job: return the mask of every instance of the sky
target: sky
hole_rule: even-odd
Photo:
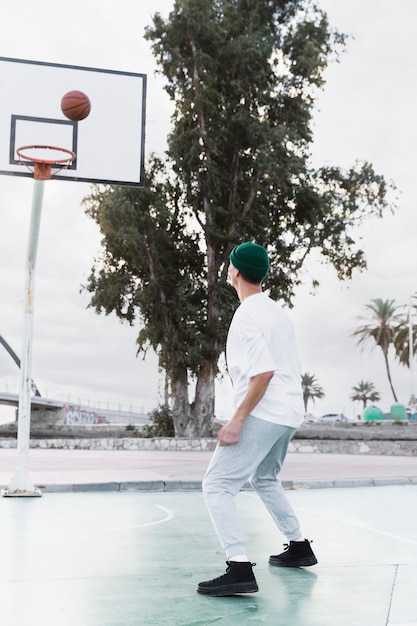
[[[416,291],[416,236],[415,163],[417,92],[417,41],[415,35],[417,3],[411,0],[318,0],[318,4],[328,13],[331,26],[351,36],[339,63],[331,63],[325,74],[326,84],[317,102],[312,151],[313,165],[330,164],[348,168],[357,160],[371,161],[376,171],[395,183],[400,193],[396,213],[366,223],[357,231],[368,262],[368,270],[341,284],[334,271],[315,260],[309,262],[302,286],[298,289],[290,314],[295,324],[303,371],[314,373],[326,396],[308,408],[315,415],[341,411],[354,420],[361,408],[350,400],[353,386],[364,380],[372,382],[381,395],[380,407],[388,412],[393,401],[380,352],[373,348],[358,349],[350,333],[361,323],[357,318],[373,298],[392,299],[405,306]],[[115,315],[98,315],[88,306],[89,298],[81,289],[100,250],[100,234],[95,223],[86,216],[81,202],[92,190],[87,183],[50,181],[45,186],[36,270],[32,376],[42,395],[92,406],[149,412],[162,401],[163,379],[154,354],[137,358],[135,342],[139,329],[120,322]],[[74,0],[66,7],[47,0],[23,0],[2,5],[0,25],[0,56],[6,57],[148,74],[145,153],[163,153],[170,126],[171,104],[163,88],[163,78],[155,75],[156,64],[142,33],[156,11],[166,15],[173,6],[173,0],[123,0],[116,4],[107,0]],[[0,175],[0,334],[20,356],[23,330],[25,264],[33,186],[32,179]],[[400,401],[406,404],[416,385],[414,371],[400,366],[391,358],[393,383]],[[0,390],[18,392],[19,372],[6,352],[0,350]],[[231,410],[231,387],[227,377],[217,386],[216,415],[226,420]],[[320,279],[321,286],[312,294],[311,279]],[[1,408],[0,416],[10,415],[11,409]]]

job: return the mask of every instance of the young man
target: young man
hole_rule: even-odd
[[[295,567],[315,565],[317,561],[308,540],[303,538],[298,520],[277,477],[284,461],[289,441],[297,428],[302,423],[304,414],[301,385],[301,374],[293,326],[283,309],[262,290],[262,282],[269,270],[269,259],[266,250],[258,244],[247,242],[235,247],[230,255],[229,279],[239,298],[240,304],[232,320],[227,338],[226,353],[229,374],[233,383],[235,410],[230,420],[219,432],[218,443],[203,482],[203,493],[214,527],[227,558],[227,569],[225,574],[217,578],[199,583],[197,591],[202,594],[218,596],[257,592],[258,586],[246,553],[245,541],[238,520],[235,496],[248,479],[264,503],[279,529],[290,542],[283,554],[270,556],[269,563],[275,566]]]

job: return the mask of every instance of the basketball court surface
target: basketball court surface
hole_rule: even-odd
[[[225,558],[218,544],[200,492],[123,492],[47,493],[41,498],[0,498],[0,530],[3,548],[0,563],[0,591],[2,622],[8,626],[192,626],[212,624],[286,626],[417,626],[417,603],[415,589],[417,577],[417,485],[395,485],[376,487],[289,490],[288,494],[300,517],[305,535],[311,539],[319,562],[315,567],[300,569],[275,568],[268,565],[268,555],[282,550],[283,538],[275,529],[262,504],[252,491],[241,492],[237,499],[246,535],[249,558],[258,564],[254,568],[259,587],[259,593],[225,598],[211,598],[196,594],[197,582],[225,573]]]

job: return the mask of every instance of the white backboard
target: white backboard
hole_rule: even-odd
[[[144,147],[146,84],[146,75],[133,73],[0,57],[0,83],[1,87],[0,112],[0,174],[19,176],[33,176],[26,166],[21,163],[16,151],[20,146],[37,145],[49,145],[69,149],[76,153],[76,159],[70,167],[58,173],[54,178],[86,182],[138,186],[144,186]],[[63,94],[73,90],[82,91],[88,95],[91,103],[91,112],[87,118],[78,122],[69,121],[61,111],[61,101]]]

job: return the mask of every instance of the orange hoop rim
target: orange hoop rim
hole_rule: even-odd
[[[43,163],[52,165],[55,164],[59,165],[61,164],[70,163],[76,158],[76,154],[72,151],[68,149],[60,147],[55,146],[43,145],[27,145],[16,149],[18,156],[24,161],[35,163]],[[34,149],[53,150],[64,153],[68,155],[66,158],[58,159],[51,159],[39,158],[31,156],[25,155],[23,152],[30,149]]]
[[[60,147],[44,145],[28,145],[18,148],[16,151],[22,165],[26,166],[29,171],[33,174],[35,179],[40,180],[50,180],[52,176],[69,167],[76,157],[76,154],[72,151],[68,149]],[[64,158],[47,159],[43,155],[42,157],[30,156],[24,153],[25,151],[34,149],[41,150],[51,150],[64,153],[68,156]],[[56,168],[53,173],[52,168]]]

